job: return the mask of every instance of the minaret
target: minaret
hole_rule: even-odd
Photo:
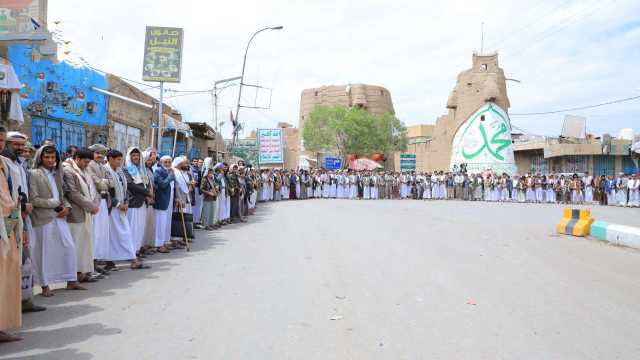
[[[450,170],[454,164],[466,163],[469,172],[479,172],[490,169],[500,173],[505,172],[512,175],[516,170],[511,143],[511,125],[507,114],[510,105],[507,93],[504,72],[499,66],[497,53],[484,55],[474,53],[472,59],[472,68],[459,74],[456,85],[449,96],[447,103],[448,114],[438,119],[429,151],[430,168],[434,170]]]

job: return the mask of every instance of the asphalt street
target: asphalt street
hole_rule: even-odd
[[[47,312],[25,315],[22,342],[0,345],[0,359],[395,359],[640,359],[640,252],[592,240],[554,235],[554,226],[561,216],[562,206],[550,205],[504,204],[459,202],[313,200],[263,204],[247,223],[229,226],[214,232],[199,232],[192,251],[153,256],[149,262],[154,268],[141,271],[121,270],[83,292],[59,290],[54,298],[37,297],[35,302],[49,306]],[[593,207],[594,218],[640,227],[640,210]]]

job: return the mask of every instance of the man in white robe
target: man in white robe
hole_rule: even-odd
[[[221,225],[225,225],[228,224],[227,211],[227,207],[229,204],[227,202],[228,195],[227,190],[228,181],[225,172],[225,168],[223,163],[217,163],[213,168],[215,173],[216,181],[220,187],[220,191],[218,195],[218,219]]]
[[[173,197],[175,182],[175,177],[172,166],[172,157],[164,155],[160,160],[160,165],[154,171],[154,181],[155,196],[153,208],[155,216],[155,238],[154,245],[158,253],[169,253],[169,246],[171,231],[171,224],[173,209]]]
[[[153,168],[156,162],[157,154],[154,148],[147,148],[142,154],[142,161],[144,165],[143,169],[146,173],[149,180],[149,194],[146,200],[147,205],[146,208],[146,219],[143,242],[143,250],[145,254],[151,254],[155,253],[155,229],[156,219],[154,206],[155,202],[155,195],[154,172]]]
[[[140,149],[136,147],[130,147],[127,152],[125,161],[125,165],[122,170],[127,182],[128,202],[127,218],[129,222],[133,238],[134,248],[139,257],[144,257],[142,249],[145,234],[144,233],[146,225],[147,207],[147,200],[150,194],[150,180],[147,175],[145,167],[142,161],[142,153]]]
[[[89,175],[86,171],[87,166],[93,158],[93,152],[81,149],[75,152],[73,156],[65,161],[63,165],[63,176],[64,180],[63,189],[71,207],[67,220],[74,242],[76,250],[76,263],[79,282],[94,282],[97,280],[90,275],[94,272],[93,252],[93,242],[92,215],[96,215],[99,210],[99,201],[95,187]]]
[[[28,165],[24,156],[28,149],[26,145],[27,139],[26,135],[15,131],[11,131],[6,134],[6,146],[2,153],[5,161],[4,162],[10,173],[19,174],[19,176],[12,176],[13,191],[15,191],[22,203],[22,207],[23,231],[17,237],[24,245],[21,250],[22,254],[21,258],[22,264],[21,272],[22,280],[22,313],[45,311],[46,307],[40,306],[33,303],[33,278],[31,253],[28,245],[30,240],[34,238],[33,231],[33,227],[29,216],[33,209],[32,205],[29,201],[29,196],[27,174]]]
[[[190,195],[194,184],[193,180],[189,176],[190,170],[187,157],[179,156],[174,159],[172,163],[173,173],[175,176],[174,199],[175,198],[173,211],[171,236],[172,241],[177,245],[183,245],[184,237],[192,238],[193,230],[193,220],[189,221],[188,216],[184,223],[188,233],[184,235],[184,230],[182,225],[182,221],[173,220],[182,212],[183,215],[189,214],[192,215],[194,206],[193,201]]]
[[[126,178],[122,170],[123,158],[123,154],[116,150],[110,150],[107,154],[107,163],[105,167],[112,186],[110,189],[111,195],[110,213],[109,218],[109,250],[107,259],[108,261],[107,269],[116,269],[115,261],[129,261],[131,269],[136,270],[150,268],[137,258],[133,234],[126,214],[128,210],[128,200],[127,183]]]
[[[20,177],[14,161],[16,157],[15,153],[2,151],[4,156],[0,156],[0,343],[20,341],[21,337],[10,334],[6,330],[21,328],[22,323],[21,306],[21,262],[23,246],[20,235],[22,226],[21,207],[18,188],[20,183]],[[4,146],[4,142],[7,135],[6,130],[0,126],[0,151]]]
[[[640,180],[637,174],[633,174],[627,183],[628,190],[629,194],[628,201],[628,207],[640,207]]]
[[[593,203],[593,176],[590,175],[589,172],[585,172],[583,179],[584,184],[585,188],[584,199],[585,203],[589,204]]]
[[[65,281],[69,290],[85,290],[77,282],[76,252],[74,242],[66,218],[72,208],[63,193],[63,176],[59,154],[54,146],[43,146],[36,152],[34,168],[29,172],[29,187],[30,199],[34,209],[31,215],[34,231],[32,259],[34,260],[35,280],[41,287],[43,296],[48,297],[55,295],[49,285]]]
[[[110,181],[107,175],[107,170],[104,166],[106,162],[106,155],[108,150],[103,144],[95,144],[89,147],[89,150],[93,151],[93,159],[87,167],[87,171],[95,185],[99,201],[99,211],[92,217],[93,229],[93,251],[95,260],[106,260],[109,255],[109,211],[110,197],[109,195]],[[96,266],[95,271],[102,273],[108,272],[102,267]]]

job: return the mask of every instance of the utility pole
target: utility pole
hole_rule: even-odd
[[[219,131],[218,126],[219,128],[218,121],[218,89],[221,92],[228,87],[233,86],[233,84],[225,86],[218,88],[218,85],[238,80],[242,78],[241,76],[238,76],[225,79],[215,81],[213,90],[212,95],[214,118],[215,127],[216,131]]]
[[[162,136],[162,132],[163,108],[163,100],[164,86],[164,82],[160,81],[160,92],[158,110],[157,136],[156,150],[159,154],[160,152],[161,140]]]
[[[480,55],[483,55],[484,39],[484,22],[482,22],[481,25],[481,40]]]
[[[237,140],[237,135],[239,123],[239,112],[241,105],[242,88],[244,84],[244,76],[245,72],[246,62],[248,51],[252,41],[256,35],[264,31],[269,30],[282,30],[284,26],[276,26],[274,27],[267,27],[259,30],[254,33],[249,40],[246,47],[244,56],[243,61],[242,70],[240,78],[240,86],[238,94],[237,106],[236,110],[235,119],[237,126],[234,126],[232,139],[231,146],[232,150]]]

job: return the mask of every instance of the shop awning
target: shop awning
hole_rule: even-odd
[[[178,121],[170,116],[163,114],[164,121],[165,127],[163,128],[170,130],[176,130],[185,134],[186,136],[191,137],[193,136],[191,129],[187,123],[185,123]]]
[[[92,87],[92,89],[105,95],[117,98],[121,100],[129,102],[145,108],[152,109],[153,105],[148,104],[128,97],[115,93],[99,88],[95,87]]]
[[[12,65],[8,60],[0,58],[0,91],[10,94],[11,97],[10,106],[8,113],[8,119],[16,121],[20,124],[24,124],[24,119],[21,105],[20,104],[20,98],[19,93],[22,86],[18,78]]]

